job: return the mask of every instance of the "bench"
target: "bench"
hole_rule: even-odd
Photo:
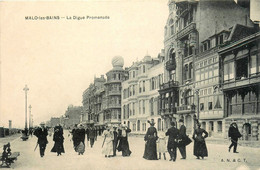
[[[15,152],[11,153],[10,143],[9,143],[3,146],[3,152],[1,156],[0,157],[0,161],[2,161],[2,164],[0,165],[1,169],[2,167],[6,167],[10,168],[11,163],[14,163],[14,160],[17,160],[17,158],[20,154],[19,152]]]

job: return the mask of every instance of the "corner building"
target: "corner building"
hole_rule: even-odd
[[[128,73],[124,68],[123,70],[124,63],[124,59],[120,56],[115,56],[112,60],[113,69],[106,73],[107,79],[107,80],[104,85],[105,87],[105,96],[102,102],[103,104],[104,115],[103,120],[105,124],[114,124],[119,125],[121,122],[121,90],[122,88],[121,83],[128,77]]]
[[[225,31],[229,29],[236,24],[244,25],[253,27],[253,24],[249,17],[250,11],[250,2],[246,0],[236,2],[233,0],[224,0],[214,1],[202,0],[198,1],[192,0],[170,0],[168,4],[169,8],[169,16],[165,28],[164,42],[165,56],[165,62],[164,77],[165,81],[160,87],[160,112],[165,122],[165,128],[169,128],[169,121],[177,121],[182,118],[187,128],[187,133],[192,133],[196,122],[200,120],[205,129],[212,135],[217,136],[223,136],[223,125],[222,121],[224,117],[223,106],[223,93],[220,89],[219,70],[219,60],[218,49],[220,45],[224,43],[225,37]]]

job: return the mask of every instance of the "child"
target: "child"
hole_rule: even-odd
[[[162,152],[164,156],[164,160],[166,160],[166,156],[165,153],[167,152],[167,148],[166,139],[165,132],[161,131],[158,132],[158,138],[159,136],[157,143],[157,151],[159,154],[159,159],[161,159],[161,154]]]

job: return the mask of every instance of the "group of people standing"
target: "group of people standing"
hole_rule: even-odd
[[[106,128],[102,135],[104,139],[102,145],[102,154],[107,158],[116,156],[116,151],[121,152],[122,150],[122,156],[130,156],[131,154],[131,152],[129,148],[128,138],[128,134],[132,131],[126,125],[122,125],[119,127],[115,127],[117,126],[112,127],[106,126]]]
[[[185,128],[182,118],[179,122],[180,126],[178,130],[175,126],[175,122],[170,123],[171,127],[167,130],[165,134],[161,131],[158,136],[156,128],[154,127],[155,123],[153,119],[150,120],[152,121],[147,121],[150,125],[144,138],[145,142],[145,149],[143,157],[144,158],[148,160],[158,160],[157,153],[158,151],[159,155],[159,159],[161,159],[161,155],[163,152],[164,158],[166,161],[166,157],[165,152],[166,154],[167,150],[170,156],[170,161],[176,161],[177,155],[177,148],[179,148],[182,158],[180,159],[186,159],[186,146],[192,142],[190,138],[187,136],[186,131],[186,126]],[[208,136],[208,134],[205,130],[200,128],[200,124],[198,123],[193,135],[194,143],[194,154],[198,159],[202,158],[202,159],[208,155],[206,144],[204,139]],[[166,146],[166,136],[168,136],[168,140],[167,147]]]

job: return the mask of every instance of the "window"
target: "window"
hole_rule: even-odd
[[[135,86],[137,85],[134,85],[132,86],[133,90],[133,95],[135,95]]]
[[[133,115],[135,115],[135,103],[132,104],[133,108]]]
[[[216,46],[216,40],[217,39],[213,38],[210,40],[211,48],[212,48]]]
[[[224,37],[222,33],[219,37],[219,46],[221,43],[222,45],[224,41]]]
[[[189,65],[189,78],[192,79],[193,77],[193,64],[191,62]]]
[[[212,102],[208,102],[208,110],[212,110]]]
[[[203,43],[203,51],[206,51],[208,46],[207,47],[207,43]]]
[[[141,83],[140,81],[139,83],[139,93],[141,93],[142,92]]]
[[[254,74],[257,72],[256,68],[257,70],[257,63],[256,59],[257,59],[256,55],[252,55],[250,58],[250,74]]]
[[[140,131],[140,120],[138,120],[137,123],[137,131]]]
[[[143,65],[143,73],[145,73],[145,65]]]
[[[200,111],[204,111],[204,103],[200,103]]]
[[[224,80],[229,80],[234,78],[234,62],[228,62],[230,63],[225,63],[224,66]]]
[[[141,103],[141,99],[139,102],[139,114],[141,114],[141,109],[142,107]]]
[[[145,114],[145,100],[143,100],[143,114]]]
[[[133,71],[133,78],[135,78],[135,71]]]
[[[145,81],[143,81],[143,92],[145,92]]]
[[[188,65],[186,63],[184,70],[184,80],[187,80],[188,78],[188,73],[189,75],[188,70]]]

